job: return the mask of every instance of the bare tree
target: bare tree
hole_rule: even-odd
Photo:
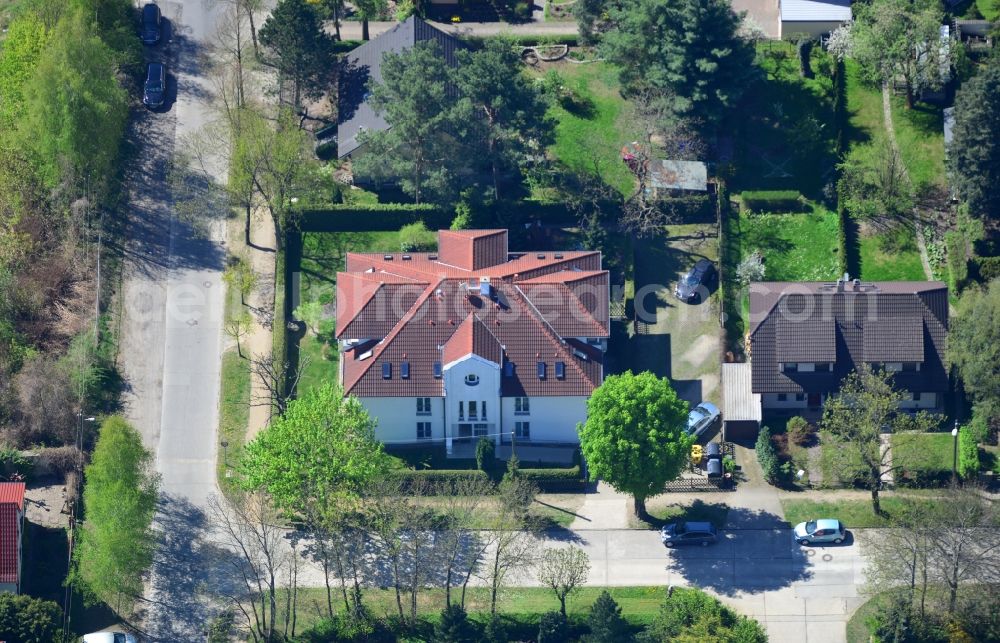
[[[995,501],[987,496],[976,486],[971,485],[965,488],[951,487],[940,502],[935,502],[932,514],[934,527],[929,533],[931,554],[928,558],[932,576],[948,588],[948,614],[953,615],[956,610],[960,589],[999,582],[1000,574],[1000,534],[996,527],[1000,522],[1000,515]]]
[[[861,544],[867,562],[866,577],[870,592],[874,594],[887,590],[904,586],[908,588],[909,605],[919,604],[919,613],[922,620],[925,616],[929,582],[929,556],[931,552],[931,533],[933,526],[929,524],[923,504],[908,496],[901,496],[902,508],[891,515],[892,528],[879,531],[878,536],[865,538]]]
[[[249,334],[252,329],[253,321],[249,313],[245,311],[242,311],[225,320],[224,327],[224,331],[237,342],[238,356],[244,357],[241,346],[241,339]]]
[[[496,615],[499,592],[512,581],[514,576],[533,562],[537,541],[531,528],[532,524],[527,518],[527,511],[537,492],[537,487],[517,473],[517,460],[513,458],[508,464],[508,472],[499,486],[497,508],[489,524],[490,534],[487,544],[488,557],[478,575],[490,587],[491,614]]]
[[[276,414],[283,414],[291,397],[290,392],[296,391],[302,373],[307,369],[310,362],[309,357],[300,357],[298,368],[292,369],[289,362],[277,359],[272,352],[261,354],[253,354],[250,365],[252,375],[260,385],[259,389],[252,391],[250,403],[251,407],[263,406],[273,408]]]
[[[540,582],[546,586],[552,589],[560,603],[560,612],[566,617],[566,600],[568,596],[580,588],[586,581],[589,575],[590,567],[589,557],[583,549],[573,546],[565,548],[549,548],[542,554],[537,575]]]
[[[288,551],[284,530],[280,525],[278,515],[268,495],[261,491],[232,494],[229,498],[209,497],[209,509],[215,533],[219,535],[219,545],[227,552],[235,552],[236,556],[228,556],[224,559],[232,566],[243,591],[225,596],[244,618],[253,642],[269,643],[277,638],[277,598],[282,576],[294,564]],[[294,572],[289,581],[297,581]],[[291,585],[289,591],[295,591]]]
[[[438,489],[437,493],[442,499],[441,511],[443,515],[444,525],[438,532],[438,550],[445,569],[445,590],[446,606],[452,605],[452,587],[463,578],[462,604],[464,608],[464,590],[472,571],[471,567],[481,555],[480,546],[482,539],[473,527],[475,516],[479,513],[488,497],[493,491],[493,485],[487,480],[480,478],[469,478],[457,481],[453,484],[443,483],[447,488]]]

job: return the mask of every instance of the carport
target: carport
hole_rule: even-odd
[[[755,442],[761,421],[761,395],[752,393],[751,380],[751,363],[726,363],[722,364],[723,432],[723,440],[733,442]]]

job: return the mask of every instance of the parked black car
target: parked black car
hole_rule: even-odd
[[[714,264],[707,259],[701,259],[679,280],[675,288],[674,293],[677,298],[688,303],[697,303],[710,293],[712,288],[717,284],[718,274]]]
[[[143,103],[150,108],[157,108],[163,105],[166,88],[166,69],[163,63],[156,62],[148,64],[147,75],[144,88]]]
[[[686,522],[666,525],[661,530],[661,540],[666,547],[670,548],[680,545],[690,545],[694,544],[706,546],[717,541],[717,532],[714,526],[708,522]]]
[[[154,45],[159,42],[161,35],[161,13],[159,7],[154,3],[149,3],[144,5],[142,9],[141,30],[141,41],[146,45]]]

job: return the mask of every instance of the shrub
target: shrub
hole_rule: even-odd
[[[58,475],[63,475],[78,468],[81,463],[82,455],[80,451],[74,446],[64,446],[60,447],[44,448],[39,450],[38,455],[38,467],[42,469]]]
[[[960,232],[954,231],[950,231],[945,234],[945,241],[947,252],[947,263],[949,271],[949,285],[953,293],[957,293],[964,284],[968,276],[968,263],[966,255],[966,248],[964,236]]]
[[[769,483],[774,484],[780,479],[780,465],[778,459],[777,454],[771,441],[771,435],[768,427],[762,427],[759,432],[755,448],[758,460],[765,478]]]
[[[979,257],[976,261],[978,269],[979,275],[982,281],[990,281],[1000,276],[1000,256],[995,257]]]
[[[606,590],[601,593],[592,606],[587,620],[591,633],[583,639],[588,643],[625,643],[632,640],[631,629],[627,621],[622,617],[621,608]]]
[[[432,640],[436,643],[470,643],[476,638],[473,626],[468,619],[466,611],[458,604],[453,603],[442,610],[440,619],[435,628]]]
[[[741,198],[744,208],[754,212],[797,212],[803,210],[804,200],[800,193],[793,190],[780,190],[778,191],[746,191],[741,194]]]
[[[8,478],[15,474],[25,476],[29,474],[31,467],[31,463],[21,453],[18,449],[11,447],[0,447],[0,475]]]
[[[814,74],[810,62],[810,55],[814,42],[810,39],[799,41],[797,48],[800,70],[800,75],[804,78],[813,78]]]
[[[965,427],[959,431],[958,440],[958,460],[957,464],[958,474],[963,478],[968,479],[979,473],[980,465],[977,436],[975,431]]]
[[[502,618],[498,615],[494,614],[489,619],[484,626],[481,639],[483,643],[507,643],[510,639],[505,625]]]
[[[402,226],[399,232],[400,244],[401,251],[406,252],[415,252],[432,250],[436,245],[436,236],[434,232],[430,231],[423,221],[418,221],[413,223]]]
[[[796,416],[789,419],[787,423],[786,428],[788,439],[792,441],[795,445],[803,446],[810,441],[813,432],[812,427],[807,420],[799,416]]]
[[[557,611],[551,611],[543,614],[539,621],[539,627],[537,643],[563,643],[569,639],[569,625],[566,617]]]
[[[521,20],[527,20],[531,18],[532,12],[532,5],[527,2],[517,2],[514,7],[514,15]]]
[[[62,611],[55,602],[43,600],[25,595],[18,595],[3,593],[0,597],[0,635],[8,640],[24,643],[48,643],[52,641],[62,640],[62,631],[60,627],[62,620]]]
[[[490,439],[485,437],[481,437],[477,444],[475,457],[476,457],[477,468],[481,471],[489,473],[493,470],[495,462],[495,447],[494,442]]]
[[[668,595],[655,619],[648,629],[650,640],[664,641],[673,640],[692,640],[739,641],[743,643],[766,643],[767,637],[762,627],[754,620],[741,616],[722,604],[715,598],[697,589],[690,588],[674,588]]]

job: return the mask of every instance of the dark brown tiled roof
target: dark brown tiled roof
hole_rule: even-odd
[[[338,306],[342,298],[341,283],[349,283],[348,289],[360,287],[344,276],[359,273],[368,275],[395,274],[424,283],[423,291],[405,313],[382,320],[379,307],[373,303],[378,295],[365,293],[369,302],[359,310],[348,307],[338,315],[352,314],[352,321],[337,330],[338,339],[350,340],[371,338],[348,331],[389,328],[378,343],[364,345],[345,351],[342,358],[344,391],[359,396],[443,396],[443,380],[434,376],[435,363],[444,364],[472,353],[499,364],[513,363],[513,375],[502,377],[502,395],[587,395],[601,383],[603,353],[583,343],[570,341],[567,337],[607,337],[608,273],[600,270],[600,253],[584,252],[506,254],[506,233],[479,235],[471,230],[464,238],[492,240],[485,247],[474,247],[475,252],[495,253],[497,239],[502,239],[506,261],[479,269],[465,269],[439,261],[437,255],[429,253],[407,255],[407,261],[400,255],[348,254],[347,272],[338,274]],[[572,327],[550,324],[521,288],[532,290],[545,285],[564,295],[562,304],[545,304],[545,315],[573,321]],[[546,378],[538,378],[537,362],[546,363]],[[565,364],[565,378],[556,377],[556,362]],[[409,378],[401,378],[401,363],[407,362]],[[384,378],[382,363],[389,363],[389,378]],[[480,279],[488,279],[489,292],[484,292]],[[379,318],[369,322],[364,319],[370,314]],[[400,285],[413,287],[412,281]]]
[[[776,282],[756,282],[750,286],[751,354],[754,393],[823,393],[835,391],[844,377],[860,363],[890,361],[921,362],[920,371],[895,373],[895,386],[908,391],[934,392],[948,390],[948,376],[944,361],[948,326],[947,289],[942,282],[874,282],[855,287],[850,283],[838,290],[837,284]],[[779,336],[788,346],[805,347],[815,333],[817,344],[816,355],[825,355],[829,349],[829,328],[834,328],[835,359],[831,372],[780,373],[781,352]],[[890,359],[869,359],[869,354]],[[801,359],[796,361],[828,361]],[[802,347],[803,356],[809,350]]]
[[[923,317],[914,315],[868,320],[864,322],[863,335],[863,354],[865,362],[924,362]]]
[[[834,362],[836,357],[836,345],[835,324],[833,319],[807,319],[800,321],[795,321],[779,315],[775,327],[776,357],[779,362]]]

